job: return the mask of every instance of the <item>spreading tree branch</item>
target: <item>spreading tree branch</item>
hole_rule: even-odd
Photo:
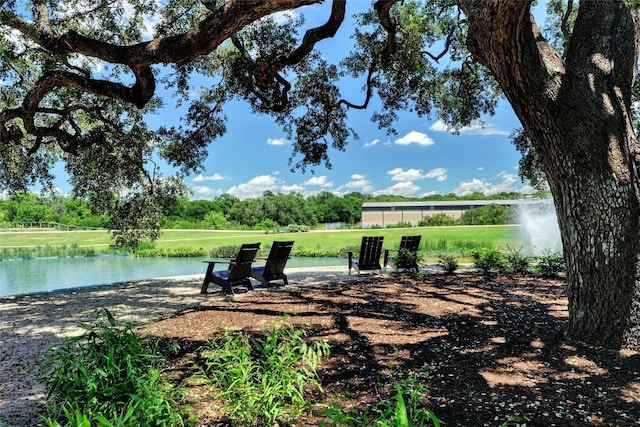
[[[59,34],[53,31],[49,12],[44,1],[38,0],[33,5],[34,21],[30,22],[7,10],[0,11],[0,24],[16,30],[33,43],[62,60],[62,64],[70,64],[67,59],[70,54],[79,54],[106,62],[130,67],[135,77],[133,85],[90,78],[88,73],[72,66],[69,71],[57,70],[48,71],[40,77],[26,95],[21,106],[13,112],[0,114],[0,137],[3,142],[15,137],[7,128],[7,119],[23,119],[25,130],[35,136],[56,138],[63,149],[73,149],[73,135],[55,127],[45,128],[36,126],[34,116],[40,104],[49,93],[64,87],[99,96],[103,96],[129,103],[141,109],[150,101],[155,91],[156,81],[150,66],[157,64],[182,64],[213,51],[224,41],[252,22],[276,12],[316,3],[321,0],[230,0],[205,17],[194,27],[184,33],[127,46],[122,46],[87,37],[72,30]],[[311,33],[306,43],[312,47],[317,38]],[[295,54],[304,56],[309,53],[303,49]],[[274,79],[282,84],[284,80],[280,75]]]
[[[399,1],[397,0],[379,0],[374,3],[374,8],[376,11],[380,20],[381,24],[388,34],[387,48],[388,54],[394,54],[397,49],[396,37],[397,21],[390,13],[392,6]]]
[[[369,67],[367,75],[366,88],[366,96],[364,102],[360,105],[354,104],[344,99],[340,99],[336,105],[345,105],[351,108],[363,110],[367,108],[369,103],[372,96],[372,76],[376,68],[376,60],[374,59],[371,63]]]

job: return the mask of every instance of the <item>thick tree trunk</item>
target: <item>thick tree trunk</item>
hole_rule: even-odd
[[[564,60],[544,41],[530,15],[530,3],[519,0],[458,0],[469,21],[469,47],[474,57],[490,69],[500,84],[542,159],[555,203],[568,270],[569,322],[569,337],[594,345],[615,348],[625,347],[640,349],[640,196],[635,154],[640,152],[630,118],[631,89],[638,55],[638,33],[634,15],[618,0],[583,1]]]

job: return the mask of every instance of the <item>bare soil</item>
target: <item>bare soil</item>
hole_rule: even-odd
[[[320,410],[329,402],[338,402],[345,407],[361,407],[380,399],[380,385],[394,372],[422,372],[427,367],[433,367],[427,380],[430,390],[428,405],[447,426],[496,426],[511,420],[510,425],[545,426],[640,426],[640,356],[637,352],[603,350],[568,341],[563,334],[567,321],[567,304],[564,281],[520,276],[487,277],[478,274],[436,275],[413,278],[403,275],[391,275],[264,289],[237,295],[231,300],[211,301],[142,328],[145,334],[160,336],[180,344],[183,351],[174,361],[173,369],[185,373],[198,357],[197,347],[225,329],[258,330],[286,315],[291,322],[304,326],[314,339],[328,339],[332,352],[319,371],[324,392],[313,393],[314,410],[297,425],[318,425],[321,421]],[[200,415],[201,426],[229,425],[215,403],[202,397],[201,390],[191,389],[191,400]]]
[[[308,329],[310,339],[327,339],[331,346],[331,356],[321,365],[319,373],[324,391],[312,393],[313,410],[296,425],[319,425],[321,408],[331,401],[346,407],[362,407],[383,397],[381,386],[393,372],[417,373],[432,365],[427,381],[430,391],[427,404],[447,426],[497,426],[511,419],[527,417],[526,426],[640,426],[640,354],[629,350],[616,351],[593,348],[566,339],[567,301],[563,280],[520,276],[483,276],[479,274],[429,274],[415,279],[406,275],[348,276],[345,271],[290,272],[290,286],[256,290],[227,297],[219,293],[203,296],[198,294],[202,275],[0,299],[0,427],[31,426],[42,424],[36,413],[42,409],[43,388],[33,375],[47,347],[78,331],[77,322],[90,319],[97,308],[109,308],[116,317],[140,325],[141,332],[179,343],[181,350],[171,362],[167,374],[174,378],[184,377],[197,358],[199,345],[226,329],[257,331],[285,316]],[[199,426],[228,426],[216,403],[204,389],[191,388],[189,396],[199,416]]]

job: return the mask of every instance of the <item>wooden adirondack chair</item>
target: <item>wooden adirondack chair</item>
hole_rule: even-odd
[[[389,256],[390,249],[385,249],[384,262],[385,267],[389,264],[395,267],[396,271],[399,267],[400,268],[419,270],[419,264],[414,260],[408,264],[403,263],[401,259],[396,256]],[[421,239],[421,235],[415,236],[402,236],[400,244],[398,251],[393,252],[399,252],[400,250],[404,250],[417,254],[420,245]]]
[[[355,268],[360,276],[361,271],[368,270],[382,270],[380,259],[382,251],[383,238],[382,236],[376,237],[368,237],[366,236],[362,238],[360,252],[358,258],[354,260],[353,251],[348,251],[348,260],[349,274],[351,274],[351,269]]]
[[[251,267],[261,243],[253,243],[251,244],[243,244],[240,249],[235,259],[229,261],[221,260],[203,261],[209,264],[202,286],[201,293],[206,295],[210,282],[222,287],[226,294],[227,293],[233,294],[233,288],[239,286],[243,286],[250,290],[254,290],[250,279]],[[226,270],[214,270],[215,264],[228,263],[230,267]]]
[[[262,285],[267,286],[270,282],[275,281],[282,280],[283,284],[287,286],[288,282],[287,276],[284,272],[284,269],[289,258],[294,242],[292,241],[274,241],[264,266],[255,266],[251,268],[251,277],[252,277],[261,282]]]

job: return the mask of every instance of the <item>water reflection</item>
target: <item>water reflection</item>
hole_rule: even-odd
[[[5,296],[70,288],[91,286],[128,281],[183,275],[204,274],[206,267],[202,259],[192,258],[137,258],[125,256],[99,256],[97,257],[53,258],[26,260],[6,260],[0,262],[0,297]],[[347,261],[337,258],[316,258],[300,257],[291,259],[287,264],[288,268],[315,266],[345,266]]]

